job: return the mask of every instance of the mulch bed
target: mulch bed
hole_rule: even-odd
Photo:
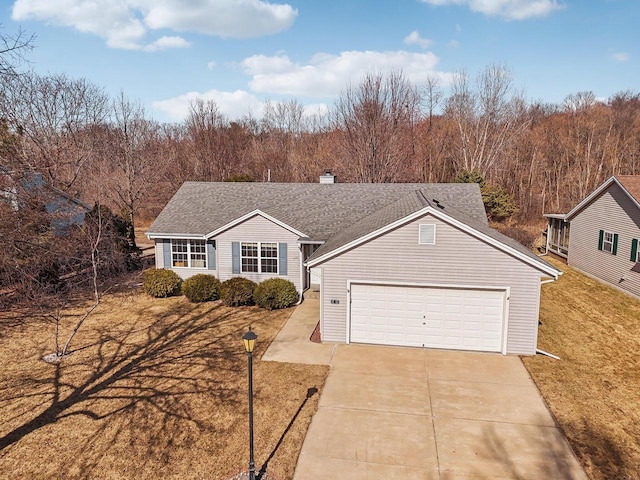
[[[319,321],[310,337],[310,341],[314,342],[315,343],[321,343],[320,327],[320,323]]]

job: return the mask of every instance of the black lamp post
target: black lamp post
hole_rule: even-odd
[[[251,326],[249,326],[249,330],[242,337],[246,351],[248,355],[248,384],[249,406],[249,445],[250,449],[249,472],[249,480],[255,480],[254,444],[253,431],[253,390],[252,355],[257,337],[257,335],[251,330]]]

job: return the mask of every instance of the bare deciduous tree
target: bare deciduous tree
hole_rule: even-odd
[[[188,116],[185,122],[187,139],[190,145],[189,156],[193,165],[191,169],[194,180],[207,181],[222,181],[229,173],[229,161],[225,156],[224,130],[227,124],[226,118],[220,111],[216,103],[211,100],[205,102],[201,99],[197,99],[191,103]]]
[[[30,51],[34,48],[34,44],[35,36],[27,34],[25,30],[19,28],[15,34],[0,33],[0,78],[9,76],[13,76],[17,74],[17,68],[26,61],[26,53]],[[1,29],[3,24],[0,24]]]
[[[474,86],[467,72],[459,72],[453,81],[452,92],[446,103],[445,116],[453,120],[457,129],[457,138],[453,147],[452,154],[458,170],[477,171],[484,177],[488,178],[492,168],[502,159],[507,149],[527,126],[526,105],[521,95],[513,92],[511,75],[508,70],[498,65],[490,65],[478,76]]]
[[[30,72],[2,81],[0,89],[0,115],[5,118],[10,129],[18,134],[18,158],[22,168],[41,172],[50,184],[68,191],[79,188],[82,184],[79,180],[86,171],[95,146],[95,136],[91,134],[91,127],[105,123],[108,112],[108,98],[102,89],[84,79],[71,79],[65,75],[55,75],[43,76]]]
[[[339,130],[341,141],[340,145],[343,157],[343,168],[352,181],[372,183],[397,181],[402,179],[401,172],[408,163],[414,152],[413,129],[419,114],[420,96],[415,86],[399,73],[381,74],[368,74],[358,86],[350,86],[341,96],[337,103],[335,111],[335,127]]]
[[[113,103],[113,123],[109,133],[105,162],[109,168],[110,173],[109,192],[125,217],[130,221],[131,229],[129,236],[131,245],[135,246],[135,221],[139,208],[139,203],[147,192],[149,186],[153,179],[158,177],[154,168],[158,141],[157,137],[158,127],[156,123],[146,118],[144,109],[139,103],[130,101],[122,93]]]

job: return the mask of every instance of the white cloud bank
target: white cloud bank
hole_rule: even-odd
[[[239,64],[246,75],[250,77],[248,84],[250,91],[240,90],[226,92],[213,89],[205,92],[191,92],[168,99],[154,102],[153,107],[177,122],[183,120],[188,113],[190,103],[197,98],[215,101],[221,111],[231,119],[238,118],[249,113],[258,119],[262,116],[263,98],[274,97],[288,97],[308,99],[314,98],[321,101],[306,106],[307,114],[315,114],[328,111],[327,104],[332,102],[351,84],[357,84],[367,73],[385,73],[401,71],[407,79],[419,86],[428,79],[434,77],[440,80],[442,86],[449,84],[453,74],[435,71],[439,59],[432,52],[416,53],[401,51],[384,52],[372,51],[347,51],[336,55],[318,53],[307,63],[296,63],[283,53],[274,56],[256,55],[247,58]]]
[[[481,13],[488,16],[498,16],[508,20],[523,20],[538,17],[543,17],[553,12],[564,8],[564,5],[555,0],[421,0],[422,2],[436,6],[460,5],[467,6],[473,11]]]
[[[218,107],[219,111],[231,120],[236,120],[248,115],[258,119],[263,118],[265,102],[259,99],[251,93],[241,90],[237,90],[233,92],[226,92],[213,89],[205,92],[190,92],[173,98],[152,103],[152,108],[162,113],[172,121],[180,122],[184,120],[189,113],[192,102],[198,99],[205,101],[214,101]],[[328,106],[324,103],[314,103],[303,106],[306,116],[321,115],[328,113]]]
[[[351,83],[357,83],[367,73],[386,73],[394,71],[401,71],[411,81],[417,84],[425,82],[429,77],[437,76],[448,82],[448,75],[436,72],[435,67],[440,59],[431,52],[417,53],[402,51],[381,52],[377,51],[347,51],[336,55],[320,53],[315,55],[309,62],[303,64],[295,63],[283,54],[273,56],[255,55],[246,59],[242,63],[245,73],[251,76],[249,86],[252,91],[261,93],[319,98],[326,97],[335,97]]]
[[[296,18],[298,12],[287,4],[276,4],[261,0],[202,0],[190,3],[187,8],[182,0],[46,0],[16,0],[13,6],[12,15],[13,20],[37,20],[74,28],[81,32],[93,34],[105,38],[109,47],[122,49],[154,51],[169,48],[183,48],[190,44],[180,36],[164,36],[152,42],[145,42],[145,38],[151,30],[170,30],[178,32],[195,32],[215,36],[241,38],[256,37],[275,33],[288,29]]]
[[[191,92],[168,99],[152,102],[152,108],[162,112],[167,116],[174,121],[182,121],[187,117],[191,103],[197,99],[201,99],[205,102],[211,100],[215,102],[221,112],[231,119],[236,119],[241,117],[250,113],[255,116],[255,112],[262,112],[263,103],[254,95],[246,91],[238,90],[231,92],[220,91],[214,89],[204,92]]]

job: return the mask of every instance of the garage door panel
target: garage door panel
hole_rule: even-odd
[[[352,284],[351,289],[351,341],[355,342],[428,347],[435,348],[461,349],[500,352],[502,343],[505,292],[475,289],[468,289]]]

